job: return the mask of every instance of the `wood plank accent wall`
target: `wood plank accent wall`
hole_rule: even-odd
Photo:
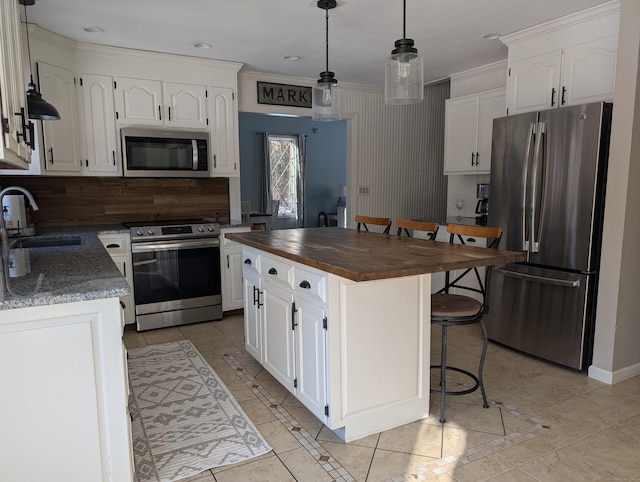
[[[223,223],[229,223],[229,182],[227,178],[196,179],[151,179],[100,177],[0,176],[0,184],[2,188],[12,185],[24,187],[32,193],[41,210],[31,213],[31,221],[40,227],[80,226],[118,224],[129,221],[173,220],[202,218]]]

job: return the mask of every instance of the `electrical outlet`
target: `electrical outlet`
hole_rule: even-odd
[[[369,194],[369,186],[359,186],[358,191],[360,196],[368,196]]]

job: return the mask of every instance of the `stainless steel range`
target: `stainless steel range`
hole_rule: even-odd
[[[218,224],[199,220],[142,223],[124,223],[129,228],[132,244],[133,288],[134,294],[137,331],[141,331],[198,322],[222,319],[222,304],[219,237],[220,229]]]

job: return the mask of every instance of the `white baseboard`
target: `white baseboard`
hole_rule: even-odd
[[[592,365],[589,367],[588,374],[589,377],[610,385],[613,385],[627,379],[640,375],[640,363],[638,363],[618,370],[612,371],[602,369]]]

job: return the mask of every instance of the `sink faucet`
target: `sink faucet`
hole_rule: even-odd
[[[1,271],[0,278],[0,301],[4,300],[5,289],[10,292],[9,257],[9,246],[8,235],[4,219],[4,213],[0,211],[0,267]],[[7,194],[13,192],[18,192],[23,194],[27,197],[34,211],[40,210],[38,206],[30,192],[23,188],[18,186],[10,186],[0,191],[0,209],[1,209],[3,197]],[[42,277],[40,276],[34,293],[39,288]]]

